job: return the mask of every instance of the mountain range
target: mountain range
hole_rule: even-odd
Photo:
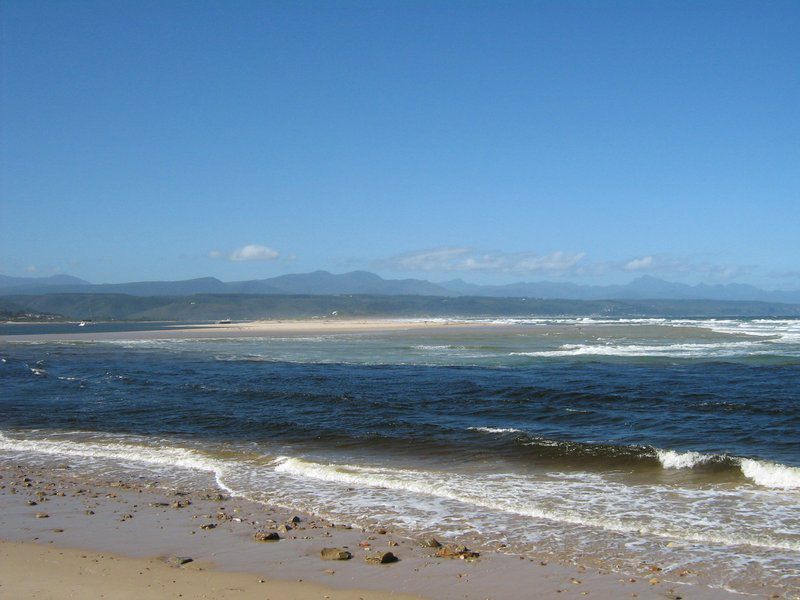
[[[416,296],[522,298],[582,300],[703,300],[748,301],[794,303],[800,302],[800,291],[771,291],[745,284],[705,284],[691,285],[667,281],[651,276],[641,276],[624,285],[586,285],[554,281],[523,282],[501,285],[479,285],[456,279],[437,283],[419,279],[385,279],[376,274],[364,271],[335,274],[325,271],[315,271],[308,273],[283,275],[266,279],[226,282],[210,277],[176,281],[149,281],[109,284],[96,284],[68,275],[55,275],[47,277],[12,277],[0,275],[0,295],[71,293],[85,293],[124,294],[136,296],[185,296],[199,294],[333,295],[350,295],[354,294],[388,296],[412,295]]]

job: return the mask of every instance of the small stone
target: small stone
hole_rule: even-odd
[[[85,512],[86,515],[93,515],[96,513],[93,510],[89,509],[88,508]]]
[[[38,503],[36,501],[30,500],[27,503],[28,506],[36,506]]]
[[[426,538],[421,541],[420,544],[422,547],[433,548],[439,548],[443,545],[435,538],[430,536],[430,538]]]
[[[479,553],[469,550],[465,545],[455,545],[451,544],[440,548],[436,553],[436,557],[447,558],[471,559],[479,557]]]
[[[174,566],[181,566],[194,561],[191,557],[181,556],[173,556],[166,559],[166,562]]]
[[[278,533],[274,532],[258,531],[253,536],[256,541],[262,542],[266,542],[277,541],[281,539]]]
[[[365,558],[366,562],[376,564],[387,564],[397,562],[398,558],[391,552],[380,552],[374,555],[370,555]]]
[[[37,513],[36,514],[36,518],[40,519],[43,518],[49,518],[49,514],[48,514],[44,512],[39,512]]]
[[[207,523],[200,526],[200,528],[204,530],[211,530],[216,528],[218,524],[212,523]]]
[[[661,582],[660,581],[658,578],[654,577],[647,582],[651,585],[655,585]]]
[[[353,556],[350,552],[341,548],[326,548],[321,549],[320,555],[323,560],[348,560]]]
[[[388,544],[390,547],[394,547],[399,546],[399,543],[395,541],[392,540],[388,542]]]

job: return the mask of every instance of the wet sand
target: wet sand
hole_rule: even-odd
[[[602,572],[583,565],[577,556],[571,564],[504,554],[501,547],[472,558],[446,558],[437,556],[437,549],[421,546],[421,542],[384,529],[364,530],[279,507],[269,507],[239,498],[231,498],[219,489],[166,489],[147,479],[92,481],[67,469],[2,462],[0,472],[0,597],[17,598],[94,597],[119,598],[223,598],[374,599],[420,597],[470,600],[540,598],[681,598],[704,599],[731,598],[736,595],[704,586],[696,573],[662,573],[657,565],[643,563],[639,573]],[[342,548],[353,554],[350,560],[323,561],[319,552],[326,547]],[[371,564],[365,558],[391,550],[400,560],[390,564]],[[259,542],[253,538],[258,530],[279,534],[279,541]],[[177,557],[193,559],[182,565]],[[445,545],[459,540],[440,540]]]

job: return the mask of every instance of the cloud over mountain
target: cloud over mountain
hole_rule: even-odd
[[[450,272],[455,271],[477,271],[501,273],[561,273],[569,271],[578,265],[586,253],[571,253],[556,251],[545,255],[529,252],[510,253],[498,251],[482,252],[466,247],[445,247],[401,254],[382,261],[382,266],[402,271]]]
[[[276,250],[262,245],[250,244],[235,250],[229,255],[228,259],[235,262],[252,261],[268,261],[277,259],[280,255]]]

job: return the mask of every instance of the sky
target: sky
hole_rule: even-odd
[[[97,283],[215,276],[225,281],[264,278],[291,272],[368,270],[387,276],[494,283],[548,280],[619,284],[645,274],[688,283],[751,283],[774,289],[800,289],[800,2],[576,1],[549,2],[399,1],[344,2],[149,1],[54,2],[3,0],[0,11],[0,273],[21,277],[68,273]]]

